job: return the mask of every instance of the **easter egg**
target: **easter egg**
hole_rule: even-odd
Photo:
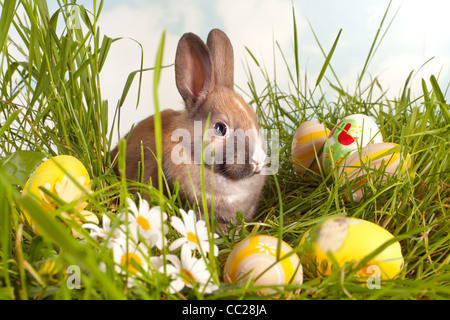
[[[291,147],[292,160],[294,163],[294,168],[298,176],[301,177],[311,165],[316,158],[319,162],[319,165],[313,165],[312,170],[318,173],[320,172],[319,166],[321,161],[320,162],[319,152],[324,144],[330,131],[321,124],[313,121],[307,121],[300,124],[294,135]]]
[[[325,174],[328,174],[338,165],[351,153],[356,150],[360,149],[371,143],[379,143],[383,142],[382,136],[376,123],[372,118],[362,114],[355,114],[343,118],[331,131],[325,144],[322,156]]]
[[[302,238],[300,244],[304,245],[305,250],[302,262],[305,269],[316,272],[320,275],[330,275],[332,272],[333,264],[327,254],[331,254],[340,267],[349,262],[358,263],[374,252],[388,241],[394,238],[390,232],[378,225],[368,221],[360,219],[347,217],[335,217],[325,220],[320,226],[310,229]],[[357,276],[366,279],[374,274],[374,271],[378,271],[377,274],[381,279],[391,279],[397,276],[401,270],[404,262],[399,242],[394,242],[373,257],[357,272]]]
[[[403,155],[400,149],[400,145],[393,143],[377,143],[373,144],[370,144],[361,149],[354,152],[349,155],[339,169],[339,174],[343,179],[342,185],[350,183],[355,191],[353,193],[353,199],[356,201],[360,201],[363,196],[363,189],[359,187],[367,181],[367,176],[378,173],[382,174],[382,182],[386,181],[388,177],[396,174],[397,172],[404,173],[410,168],[411,162],[411,158],[409,154]]]
[[[71,181],[68,175],[70,176],[83,186],[87,192],[90,192],[90,178],[87,170],[81,162],[74,157],[66,155],[61,155],[50,158],[38,166],[38,167],[30,176],[26,183],[22,195],[31,194],[41,201],[43,208],[49,212],[53,211],[55,208],[52,197],[46,194],[39,188],[44,188],[58,197],[68,202],[75,200],[74,196],[83,193]],[[33,230],[37,235],[39,232],[29,216],[25,211],[25,215]],[[83,207],[83,204],[79,204]]]
[[[277,260],[278,238],[270,236],[259,235],[244,240],[238,243],[229,254],[224,267],[224,278],[225,282],[230,283],[242,284],[249,280],[250,276],[254,281],[254,285],[269,286],[291,284],[302,284],[303,280],[303,272],[298,255],[293,253],[286,257],[293,249],[286,243],[282,240],[279,255],[280,260]],[[268,288],[264,288],[260,293],[261,295],[273,293],[275,290]]]

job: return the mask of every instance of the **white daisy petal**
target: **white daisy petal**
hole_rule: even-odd
[[[187,231],[188,230],[195,230],[196,224],[196,218],[194,212],[191,210],[190,209],[187,218],[188,219],[184,219]]]
[[[172,242],[169,248],[170,251],[174,251],[181,247],[184,244],[188,242],[187,238],[183,237],[181,237]]]
[[[161,208],[159,206],[155,206],[157,207],[154,207],[149,210],[148,209],[148,214],[151,216],[157,216],[160,220],[161,214]],[[164,220],[168,217],[167,216],[166,213],[163,212],[163,216],[164,215],[167,217]]]
[[[103,214],[102,219],[102,224],[104,229],[106,230],[110,230],[111,221],[109,217],[107,216],[109,215]]]
[[[188,216],[188,213],[182,209],[179,210],[179,211],[184,221],[185,220],[186,220]]]
[[[90,229],[92,231],[96,233],[99,233],[104,230],[97,225],[93,223],[85,223],[81,226],[86,229]]]
[[[166,259],[172,263],[174,267],[178,269],[178,271],[181,267],[181,262],[179,258],[175,255],[169,254],[167,256],[166,254]]]
[[[196,261],[191,258],[193,258],[191,249],[190,248],[187,244],[185,244],[182,246],[181,253],[181,260],[182,264],[185,268],[190,270],[195,262]]]
[[[149,258],[150,262],[156,270],[160,270],[158,269],[163,266],[163,260],[162,256],[153,256]]]
[[[183,222],[179,217],[173,216],[171,219],[171,224],[174,229],[178,231],[181,235],[186,237],[187,235],[185,224]]]
[[[169,292],[173,294],[173,293],[180,292],[185,286],[185,284],[183,280],[179,277],[177,277],[170,283]]]
[[[198,228],[202,228],[200,229],[206,228],[206,222],[204,220],[200,220],[196,222],[197,229]]]
[[[137,215],[138,213],[138,209],[133,199],[129,197],[126,200],[128,208],[134,215]]]
[[[149,204],[146,200],[142,200],[140,196],[139,195],[140,200],[139,207],[139,211],[138,211],[140,215],[143,215],[149,212],[150,210]]]

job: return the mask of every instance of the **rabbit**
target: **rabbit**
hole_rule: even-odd
[[[234,219],[238,211],[243,213],[245,221],[252,221],[265,183],[265,176],[262,171],[267,161],[266,142],[260,133],[256,114],[240,95],[234,91],[234,57],[232,45],[225,33],[218,29],[213,29],[208,36],[206,44],[194,33],[185,33],[179,41],[176,53],[175,64],[176,85],[185,105],[185,109],[181,111],[166,109],[160,113],[162,130],[162,169],[168,186],[171,190],[177,181],[180,187],[180,198],[191,205],[198,205],[196,213],[202,218],[202,191],[201,158],[205,131],[207,132],[206,139],[204,177],[206,200],[210,211],[213,200],[215,219],[223,229]],[[158,170],[155,158],[156,148],[153,115],[139,122],[124,138],[128,140],[126,150],[126,179],[138,180],[138,164],[141,160],[141,144],[143,145],[144,161],[143,177],[146,182],[151,180],[153,187],[158,187]],[[111,153],[111,158],[116,159],[117,147]],[[209,116],[209,127],[205,128]]]

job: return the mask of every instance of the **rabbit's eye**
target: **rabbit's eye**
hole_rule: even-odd
[[[217,122],[214,126],[214,128],[216,135],[223,136],[225,136],[227,132],[227,128],[226,124],[225,124],[221,122]]]

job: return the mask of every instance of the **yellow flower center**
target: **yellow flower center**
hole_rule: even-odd
[[[193,233],[192,232],[188,232],[187,235],[187,239],[192,242],[198,245],[199,243],[198,237]]]
[[[181,276],[184,283],[192,285],[196,283],[195,279],[191,272],[189,270],[183,269],[181,267],[180,272]]]
[[[145,218],[141,216],[138,216],[136,222],[137,220],[137,222],[143,229],[147,231],[150,230],[151,227],[149,221]]]
[[[127,265],[128,270],[133,273],[137,275],[138,271],[131,262],[133,259],[134,263],[142,267],[142,262],[141,258],[134,253],[130,253],[126,254],[126,253],[122,255],[120,264],[123,266]]]

